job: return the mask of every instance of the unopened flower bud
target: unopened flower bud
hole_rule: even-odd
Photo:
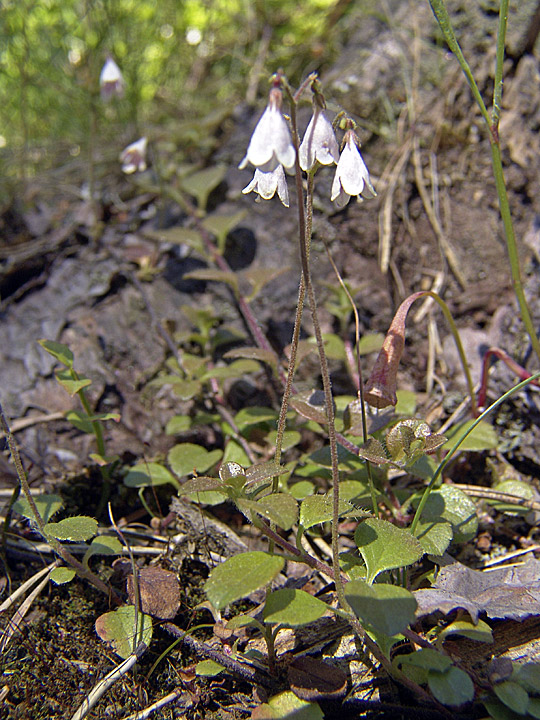
[[[350,129],[345,132],[344,147],[337,166],[331,192],[331,200],[336,202],[336,206],[341,209],[347,204],[351,196],[358,196],[367,192],[368,196],[377,196],[370,180],[369,173],[359,150],[357,137],[354,130]]]
[[[418,297],[417,293],[410,296],[401,303],[393,319],[370,376],[365,385],[364,390],[365,401],[373,407],[381,409],[390,405],[395,406],[397,402],[397,375],[399,364],[405,343],[405,323],[408,311],[412,303]]]
[[[286,169],[292,168],[295,162],[295,151],[287,123],[281,111],[282,101],[282,91],[275,86],[270,92],[268,105],[260,119],[251,137],[247,152],[239,166],[240,170],[245,168],[249,162],[263,172],[270,172],[276,169],[279,164],[283,165]]]
[[[147,137],[142,137],[137,141],[127,146],[120,155],[120,161],[122,164],[122,171],[127,174],[131,174],[137,171],[141,172],[145,170],[147,166],[146,161],[147,141]]]
[[[114,60],[110,56],[106,61],[101,71],[99,83],[102,100],[107,101],[114,97],[122,97],[124,93],[124,80],[120,69]]]
[[[263,172],[257,168],[255,171],[252,181],[241,191],[246,194],[252,191],[258,194],[262,198],[266,200],[271,199],[277,191],[278,196],[285,207],[289,207],[289,198],[287,184],[283,167],[280,163],[272,172]]]

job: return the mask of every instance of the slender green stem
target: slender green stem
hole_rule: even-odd
[[[415,531],[430,493],[443,471],[450,462],[464,440],[474,429],[477,425],[508,398],[532,382],[540,377],[540,371],[512,388],[503,395],[489,407],[463,432],[459,436],[457,440],[444,459],[439,465],[424,492],[417,509],[409,531],[414,535]]]
[[[490,117],[471,70],[462,52],[453,30],[450,18],[443,0],[428,0],[448,45],[456,57],[467,79],[486,125],[490,141],[493,169],[499,201],[500,212],[502,217],[514,290],[520,310],[520,314],[535,354],[540,360],[540,344],[523,291],[517,246],[509,205],[502,165],[498,129],[502,97],[504,56],[508,9],[508,0],[500,0],[499,23],[497,41],[495,78],[492,115]]]
[[[505,51],[505,43],[508,14],[508,0],[500,0],[499,19],[499,25],[497,37],[496,64],[492,114],[492,123],[493,127],[498,127],[501,109],[502,92],[503,84],[503,71]]]
[[[499,206],[504,228],[508,255],[510,264],[513,286],[520,310],[522,320],[531,342],[532,348],[540,360],[540,344],[523,290],[518,252],[506,187],[502,165],[500,146],[498,142],[491,142],[491,148],[493,168],[499,201]]]

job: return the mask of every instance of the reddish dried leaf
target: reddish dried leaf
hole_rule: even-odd
[[[311,702],[327,699],[336,699],[345,696],[347,685],[347,676],[344,671],[334,666],[319,660],[307,656],[296,659],[288,668],[288,677],[291,689],[296,696],[306,701]]]
[[[160,619],[172,619],[176,614],[180,605],[180,589],[177,577],[174,573],[158,567],[147,567],[141,569],[138,574],[138,582],[141,606],[141,611]],[[127,590],[130,601],[135,604],[134,596],[135,592],[133,575],[129,575],[127,579]]]

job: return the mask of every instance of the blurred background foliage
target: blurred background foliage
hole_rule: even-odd
[[[4,178],[30,178],[37,170],[60,165],[85,153],[91,135],[98,136],[100,152],[115,157],[126,144],[156,128],[164,132],[196,119],[230,111],[241,100],[253,104],[267,88],[267,77],[279,67],[284,67],[292,83],[297,83],[310,71],[321,68],[334,57],[330,31],[354,4],[349,0],[207,0],[11,0],[4,0],[0,6],[0,171]],[[108,54],[114,58],[123,72],[126,88],[124,97],[103,104],[99,94],[99,74]],[[194,132],[192,139],[195,144],[200,133]]]

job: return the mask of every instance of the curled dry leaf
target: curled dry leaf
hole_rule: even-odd
[[[327,699],[338,699],[345,695],[347,687],[347,675],[342,669],[311,657],[307,656],[295,659],[288,669],[288,677],[291,689],[295,695],[305,701],[312,702]]]
[[[174,618],[180,605],[180,591],[179,582],[176,574],[158,567],[146,567],[138,571],[138,582],[140,601],[140,609],[145,613],[160,619],[168,620]],[[131,603],[135,604],[135,589],[134,578],[132,574],[127,577],[127,591]]]
[[[438,611],[447,614],[458,607],[468,611],[475,623],[479,614],[485,612],[489,618],[504,618],[520,620],[532,615],[540,615],[540,561],[530,557],[523,565],[486,572],[475,570],[456,562],[442,568],[432,588],[419,590],[413,593],[418,603],[417,618]]]

